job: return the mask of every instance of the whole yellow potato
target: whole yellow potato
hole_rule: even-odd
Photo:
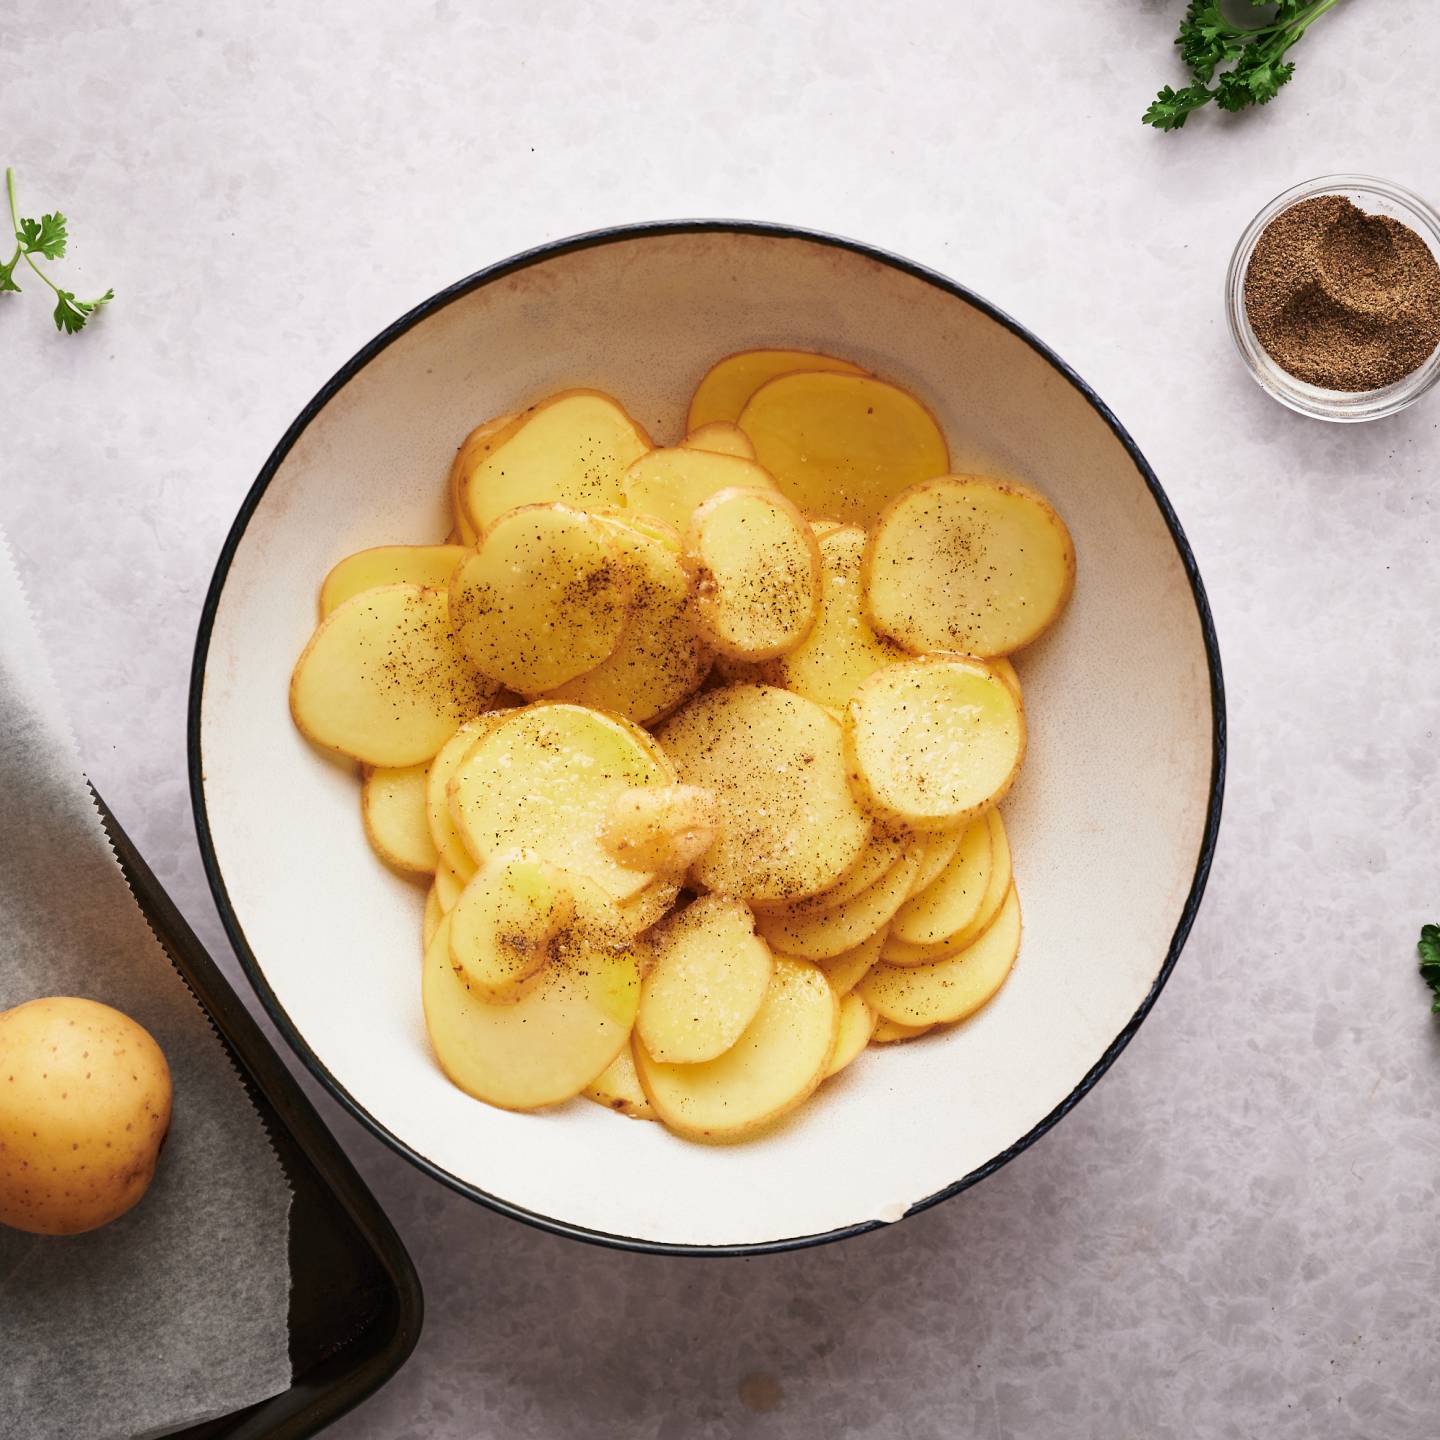
[[[31,1000],[0,1014],[0,1223],[36,1234],[75,1234],[98,1228],[129,1211],[148,1190],[170,1121],[172,1096],[170,1072],[162,1051],[147,1031],[123,1013],[95,1001],[70,996]]]

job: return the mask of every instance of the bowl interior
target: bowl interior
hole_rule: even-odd
[[[1207,830],[1218,807],[1210,651],[1179,543],[1133,454],[1082,387],[1024,337],[944,282],[854,248],[797,235],[677,226],[559,246],[484,276],[375,346],[312,406],[253,492],[218,572],[192,741],[202,833],[223,913],[253,978],[308,1062],[382,1133],[452,1182],[561,1226],[651,1245],[777,1245],[900,1216],[1002,1156],[1076,1092],[1146,1002],[1184,931],[1208,861]],[[507,1114],[470,1100],[442,1076],[428,1048],[419,999],[422,890],[387,872],[366,848],[354,773],[317,755],[292,728],[287,709],[288,672],[314,625],[318,581],[338,557],[371,544],[438,540],[448,528],[442,482],[457,443],[477,421],[568,385],[610,390],[663,442],[677,440],[694,383],[720,354],[766,343],[837,351],[914,390],[937,414],[952,444],[952,468],[1020,478],[1049,494],[1074,531],[1079,571],[1073,602],[1059,626],[1018,660],[1031,732],[1027,766],[1005,809],[1026,925],[1020,961],[998,998],[969,1023],[919,1042],[868,1053],[772,1134],[740,1146],[705,1148],[580,1100],[539,1115]]]

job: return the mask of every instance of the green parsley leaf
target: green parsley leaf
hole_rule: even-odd
[[[1163,87],[1145,113],[1143,122],[1163,131],[1177,130],[1183,126],[1191,111],[1205,105],[1211,99],[1212,93],[1205,85],[1194,85],[1177,92],[1168,86]]]
[[[73,335],[83,329],[95,311],[113,299],[114,291],[110,289],[96,299],[78,300],[73,292],[58,285],[41,265],[37,258],[54,261],[65,256],[68,243],[68,226],[65,216],[58,211],[43,215],[38,219],[20,217],[16,201],[14,169],[6,168],[5,180],[11,227],[17,243],[15,251],[8,261],[0,264],[0,294],[21,291],[13,275],[22,258],[27,266],[55,295],[56,303],[52,315],[57,330]]]
[[[113,299],[113,290],[109,290],[103,295],[95,299],[86,301],[77,300],[72,292],[57,289],[57,304],[53,313],[56,328],[70,334],[76,333],[84,327],[93,312]]]
[[[1175,43],[1193,81],[1178,91],[1166,85],[1142,117],[1144,123],[1166,131],[1181,129],[1190,113],[1213,100],[1221,110],[1234,111],[1268,103],[1292,77],[1295,63],[1284,60],[1285,53],[1301,39],[1309,27],[1340,0],[1279,0],[1268,19],[1249,27],[1228,19],[1218,0],[1189,0]],[[1267,0],[1251,0],[1257,8]]]
[[[64,256],[68,240],[67,222],[63,214],[57,213],[43,215],[39,221],[29,218],[20,220],[16,235],[26,254],[40,254],[49,259],[57,259]]]
[[[1419,958],[1419,969],[1421,976],[1434,992],[1432,1013],[1440,1014],[1440,925],[1428,924],[1422,927],[1417,947]]]

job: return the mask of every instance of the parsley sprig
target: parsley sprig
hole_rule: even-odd
[[[1177,91],[1165,85],[1145,112],[1143,122],[1163,131],[1180,130],[1191,112],[1214,101],[1222,110],[1233,111],[1268,103],[1291,78],[1295,63],[1282,58],[1316,20],[1339,0],[1281,0],[1269,22],[1251,28],[1235,24],[1223,15],[1218,0],[1190,0],[1176,42],[1193,82]],[[1264,5],[1268,0],[1250,0],[1253,5]]]
[[[1421,976],[1434,992],[1432,1013],[1440,1015],[1440,925],[1428,924],[1422,927],[1418,943],[1419,969]]]
[[[0,264],[0,293],[19,293],[21,288],[15,281],[15,270],[22,259],[57,297],[53,317],[57,329],[73,335],[82,329],[95,311],[113,299],[113,288],[95,299],[81,300],[55,283],[37,263],[37,256],[47,260],[58,260],[65,255],[69,237],[66,218],[59,212],[43,215],[38,219],[20,217],[17,206],[13,168],[6,168],[6,187],[12,228],[17,247],[8,261]]]

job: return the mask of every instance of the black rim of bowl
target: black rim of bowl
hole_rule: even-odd
[[[1025,327],[981,297],[947,277],[904,258],[857,241],[783,224],[718,220],[683,220],[612,227],[584,233],[528,250],[476,272],[430,297],[383,330],[341,367],[300,412],[268,458],[246,496],[221,550],[202,610],[193,658],[188,704],[188,766],[193,814],[207,878],[225,930],[266,1011],[299,1058],[344,1108],[386,1144],[431,1177],[491,1209],[551,1233],[622,1250],[661,1255],[748,1256],[806,1248],[885,1228],[892,1222],[870,1220],[820,1233],[745,1244],[701,1245],[652,1241],[589,1229],[525,1209],[489,1193],[438,1166],[374,1119],[323,1065],[294,1026],[264,977],[229,897],[217,860],[205,802],[201,742],[201,714],[205,669],[217,609],[232,562],[254,511],[291,448],[332,397],[386,347],[427,317],[490,282],[568,253],[632,240],[688,234],[733,233],[817,244],[851,252],[916,278],[974,307],[1028,345],[1084,397],[1117,438],[1144,480],[1166,524],[1190,584],[1206,651],[1212,706],[1212,765],[1206,821],[1191,886],[1158,976],[1134,1014],[1071,1093],[1029,1131],[983,1165],[907,1209],[907,1219],[963,1191],[998,1170],[1052,1128],[1094,1087],[1142,1024],[1171,973],[1192,927],[1210,871],[1220,824],[1226,762],[1226,718],[1222,670],[1213,617],[1193,553],[1167,495],[1136,443],[1104,402],[1072,368]]]

